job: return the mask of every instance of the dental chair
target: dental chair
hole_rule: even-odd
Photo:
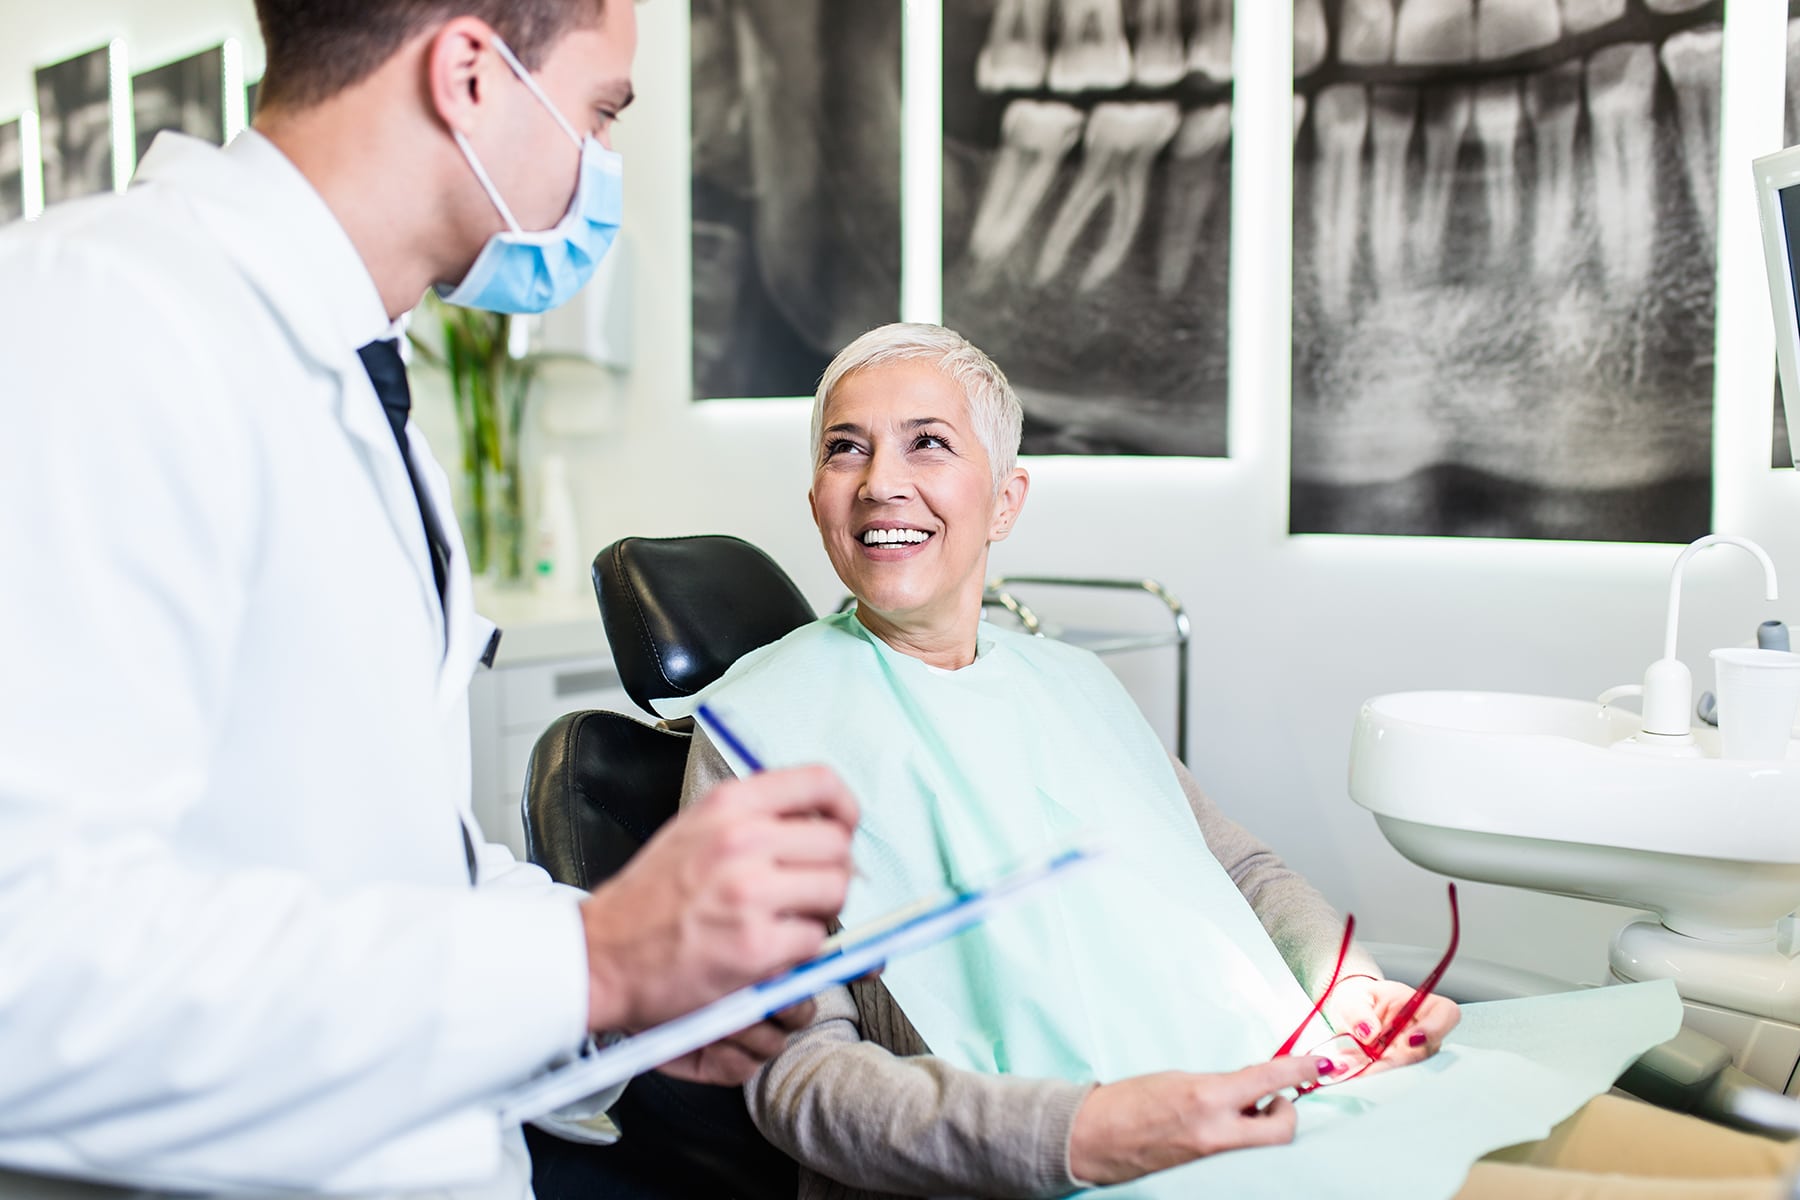
[[[647,712],[653,699],[693,694],[717,679],[738,657],[812,620],[816,615],[787,575],[760,550],[734,537],[627,538],[608,547],[595,559],[593,574],[607,635],[624,690]],[[650,1073],[633,1081],[611,1114],[624,1135],[616,1146],[578,1146],[528,1128],[538,1200],[585,1200],[597,1196],[652,1200],[710,1196],[789,1200],[796,1192],[796,1165],[762,1138],[747,1116],[740,1089],[697,1085]],[[617,712],[581,711],[560,717],[539,739],[529,763],[523,796],[528,856],[558,880],[587,890],[617,872],[678,806],[692,722],[655,723]],[[1740,1095],[1761,1089],[1734,1069],[1719,1044],[1687,1031],[1634,1064],[1619,1086],[1655,1104],[1769,1132],[1785,1132],[1783,1109],[1763,1121],[1733,1120]],[[1568,982],[1472,960],[1458,960],[1439,989],[1462,1003],[1570,990]],[[1416,984],[1430,965],[1419,948],[1366,943],[1389,976]]]
[[[648,713],[650,700],[693,694],[718,678],[738,657],[813,620],[816,614],[787,575],[765,553],[735,537],[705,536],[667,539],[627,538],[608,546],[594,560],[593,576],[604,625],[623,688]],[[634,1079],[610,1114],[623,1135],[616,1145],[601,1147],[576,1145],[527,1128],[538,1200],[589,1200],[597,1196],[652,1200],[685,1200],[697,1196],[792,1200],[797,1187],[795,1163],[764,1140],[749,1119],[740,1088],[694,1084],[653,1073]],[[623,713],[592,710],[566,714],[541,735],[529,760],[524,790],[524,820],[529,858],[559,881],[588,890],[615,873],[678,808],[692,721],[653,724]]]

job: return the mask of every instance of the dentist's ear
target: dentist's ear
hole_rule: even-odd
[[[990,530],[990,542],[1004,540],[1010,533],[1025,502],[1029,489],[1029,473],[1023,468],[1015,467],[1001,486],[996,496],[995,515]]]
[[[466,135],[471,134],[477,122],[478,112],[486,101],[498,59],[490,49],[497,34],[486,23],[475,17],[461,16],[447,22],[426,44],[425,57],[429,102],[445,125]]]

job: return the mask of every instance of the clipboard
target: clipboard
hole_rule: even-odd
[[[522,1124],[604,1090],[750,1026],[825,989],[864,976],[890,960],[939,942],[979,923],[999,909],[1096,860],[1098,850],[1079,846],[1011,871],[982,888],[950,891],[898,909],[879,919],[832,936],[817,957],[777,975],[735,991],[691,1013],[616,1042],[603,1049],[533,1079],[501,1096],[497,1114],[504,1125]]]

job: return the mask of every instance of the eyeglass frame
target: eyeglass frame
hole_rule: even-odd
[[[1435,989],[1456,954],[1460,940],[1460,918],[1455,882],[1449,882],[1447,888],[1451,919],[1451,937],[1445,953],[1387,1025],[1367,1042],[1350,1032],[1334,1031],[1331,1039],[1349,1037],[1367,1056],[1367,1061],[1355,1070],[1339,1077],[1298,1085],[1297,1094],[1304,1095],[1321,1087],[1346,1081],[1365,1072],[1378,1061]],[[1342,976],[1341,972],[1353,939],[1356,917],[1348,913],[1344,933],[1330,980],[1301,1022],[1270,1058],[1279,1058],[1290,1054],[1307,1029],[1322,1012],[1324,1006],[1339,983],[1351,978],[1371,978],[1364,975]]]

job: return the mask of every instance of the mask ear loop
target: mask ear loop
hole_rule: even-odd
[[[453,137],[480,184],[512,232],[518,234],[524,232],[471,148],[466,138],[460,130],[452,130]]]
[[[583,148],[584,140],[575,130],[514,53],[499,36],[495,35],[493,44],[496,51],[533,95],[541,103],[579,151]]]

